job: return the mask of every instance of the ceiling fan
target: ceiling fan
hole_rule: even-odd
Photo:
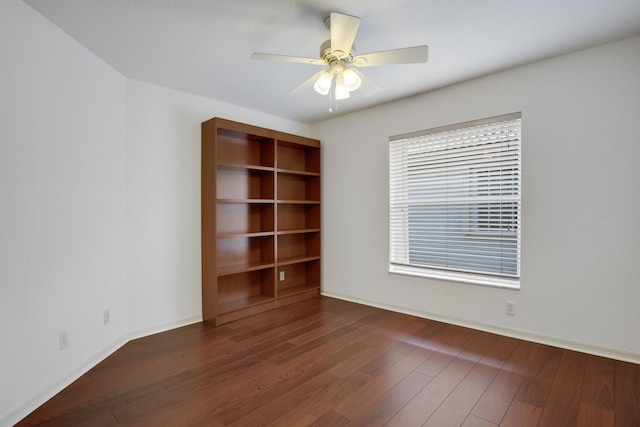
[[[325,25],[330,31],[330,39],[324,42],[320,48],[320,59],[261,53],[253,53],[251,59],[291,62],[327,66],[329,68],[317,73],[295,88],[289,93],[298,93],[307,89],[312,86],[321,95],[328,95],[333,87],[333,94],[336,100],[342,100],[350,97],[350,93],[362,87],[362,92],[366,97],[380,90],[379,86],[354,67],[365,67],[392,64],[421,63],[426,62],[428,58],[428,46],[424,45],[370,53],[356,56],[354,42],[360,23],[360,18],[339,13],[333,12],[325,20]]]

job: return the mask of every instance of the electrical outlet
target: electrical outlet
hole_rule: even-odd
[[[279,274],[279,279],[280,281],[284,281],[285,279],[285,273],[284,271],[280,271]]]
[[[515,302],[513,302],[507,301],[505,304],[505,314],[507,315],[514,316],[516,315],[516,311]]]
[[[66,331],[61,331],[59,334],[59,338],[60,350],[62,350],[68,347],[69,345],[69,335],[67,331],[65,330]]]
[[[108,324],[110,321],[110,311],[109,309],[105,309],[103,313],[103,321],[104,325]]]

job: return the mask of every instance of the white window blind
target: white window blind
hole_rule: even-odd
[[[428,276],[502,286],[519,287],[520,265],[521,149],[520,138],[521,118],[519,113],[390,138],[390,272]]]

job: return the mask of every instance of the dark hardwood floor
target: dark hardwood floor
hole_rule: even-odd
[[[18,426],[37,425],[66,426],[72,425],[91,426],[133,425],[138,426],[249,426],[266,425],[289,426],[462,426],[466,427],[515,426],[640,426],[640,366],[422,319],[322,296],[215,328],[205,324],[196,324],[131,341],[23,420]]]

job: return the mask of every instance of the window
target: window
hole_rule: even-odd
[[[520,266],[521,156],[520,142],[521,114],[516,113],[508,115],[429,130],[390,138],[390,272],[432,277],[515,288],[519,288]]]

